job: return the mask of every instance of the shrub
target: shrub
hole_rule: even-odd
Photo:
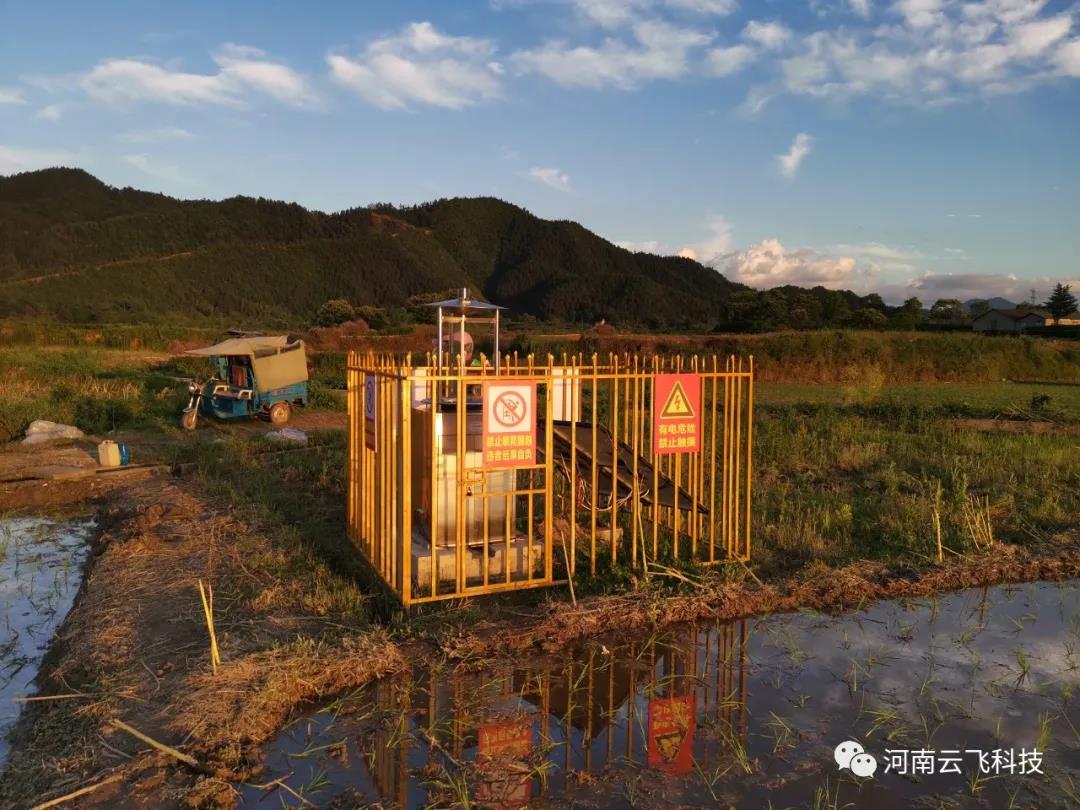
[[[355,315],[355,311],[352,305],[345,299],[330,299],[323,303],[317,311],[315,320],[318,326],[335,326],[353,319]]]

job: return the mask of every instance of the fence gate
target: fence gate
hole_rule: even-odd
[[[609,356],[606,362],[574,356],[537,364],[533,358],[507,357],[497,366],[484,360],[478,368],[447,368],[431,361],[414,367],[405,357],[350,353],[348,360],[349,436],[349,535],[405,604],[559,584],[585,566],[592,577],[616,569],[647,569],[650,562],[681,560],[705,564],[749,559],[750,532],[753,367],[735,358]]]

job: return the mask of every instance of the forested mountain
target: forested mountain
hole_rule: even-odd
[[[51,169],[0,178],[0,316],[39,316],[74,322],[155,322],[213,318],[288,323],[309,321],[323,302],[340,297],[356,305],[399,307],[413,295],[468,286],[493,301],[546,321],[588,323],[603,318],[621,325],[658,329],[713,328],[725,320],[730,293],[747,290],[692,260],[625,251],[572,222],[545,221],[516,206],[492,198],[450,199],[403,209],[383,205],[327,214],[286,203],[241,197],[219,201],[186,201],[127,188],[113,189],[80,169]]]

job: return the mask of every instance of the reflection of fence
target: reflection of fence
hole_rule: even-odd
[[[643,569],[655,561],[692,561],[709,564],[750,557],[750,523],[753,363],[734,358],[608,356],[606,360],[548,356],[546,363],[507,357],[497,370],[487,362],[476,368],[410,364],[406,358],[350,353],[348,360],[349,436],[349,527],[351,537],[405,604],[555,584],[585,565],[592,576],[614,567]],[[491,465],[485,457],[483,385],[495,382],[535,382],[535,455],[519,466]],[[687,400],[697,427],[691,440],[671,425],[671,452],[657,452],[667,427],[656,413],[657,374],[687,374],[701,395]]]
[[[691,630],[665,641],[629,644],[602,655],[598,650],[538,668],[509,668],[500,672],[424,672],[417,681],[377,686],[375,701],[382,717],[369,766],[383,801],[405,807],[411,771],[431,775],[440,762],[460,780],[469,782],[470,794],[490,789],[482,764],[486,758],[500,759],[504,799],[483,806],[518,806],[514,796],[559,795],[576,772],[595,773],[630,764],[682,775],[690,773],[693,761],[709,764],[709,770],[746,756],[746,629],[743,621],[711,629]],[[656,724],[657,708],[681,702],[693,708],[690,723],[664,730]],[[482,765],[475,771],[461,772],[462,762]],[[696,725],[709,728],[707,733],[695,734]],[[505,776],[519,773],[516,783]],[[501,747],[491,751],[493,739]]]

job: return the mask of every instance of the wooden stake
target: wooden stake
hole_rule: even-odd
[[[569,588],[573,606],[577,606],[576,598],[573,581],[573,572],[571,568],[569,555],[566,544],[565,537],[560,536],[561,543],[567,570]]]
[[[113,774],[113,775],[99,782],[86,786],[75,791],[34,806],[30,810],[45,810],[67,802],[92,792],[104,786],[117,782],[123,778],[123,774]]]
[[[115,726],[154,748],[180,761],[201,772],[207,772],[207,769],[191,756],[184,754],[176,749],[156,741],[129,725],[118,719],[112,719],[110,723]]]
[[[936,505],[933,512],[936,535],[937,553],[938,564],[943,563],[943,549],[941,531],[941,526],[940,513]]]
[[[79,693],[69,693],[67,694],[62,694],[39,696],[18,697],[12,698],[12,702],[21,703],[76,699],[93,699],[101,696],[95,694]]]
[[[204,613],[208,628],[210,640],[212,669],[216,676],[220,662],[220,658],[213,621],[213,598],[212,585],[208,585],[204,588],[201,578],[198,582]]]

